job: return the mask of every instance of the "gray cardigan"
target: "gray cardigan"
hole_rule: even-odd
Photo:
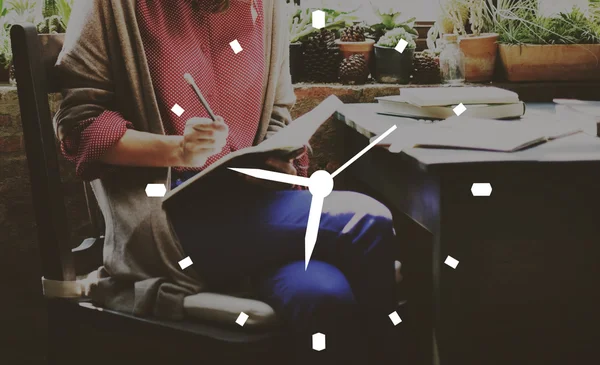
[[[185,256],[158,198],[147,198],[145,188],[148,183],[162,183],[170,187],[170,168],[155,168],[128,167],[121,169],[119,173],[93,181],[92,186],[106,222],[104,253],[104,265],[100,271],[102,279],[91,290],[93,301],[108,308],[143,316],[152,315],[164,318],[179,319],[183,317],[183,297],[204,290],[203,281],[191,267],[182,272],[178,264]],[[99,115],[106,110],[118,111],[133,124],[136,130],[159,134],[165,134],[135,14],[135,0],[90,0],[77,2],[57,65],[63,78],[63,101],[55,118],[55,129],[60,140],[81,121]],[[265,23],[265,79],[263,87],[263,112],[254,143],[260,142],[289,123],[291,119],[289,110],[296,100],[289,73],[289,54],[286,10],[284,0],[263,0]]]

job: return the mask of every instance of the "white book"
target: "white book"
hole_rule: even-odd
[[[463,104],[514,104],[520,102],[518,94],[512,91],[490,86],[481,86],[477,87],[442,87],[400,88],[400,94],[406,102],[420,107],[431,106],[445,106]]]
[[[446,119],[456,115],[453,110],[456,105],[420,107],[406,102],[403,96],[389,96],[377,98],[379,105],[379,114],[404,117],[438,120]],[[465,105],[466,111],[460,116],[478,118],[501,119],[511,119],[518,118],[524,115],[526,108],[525,103],[521,102],[507,104],[485,104]]]

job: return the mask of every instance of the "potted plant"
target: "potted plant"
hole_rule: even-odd
[[[495,22],[497,31],[500,35],[499,53],[504,71],[508,80],[516,82],[527,81],[569,81],[600,80],[600,24],[596,19],[593,11],[589,16],[575,7],[569,12],[549,17],[540,14],[537,2],[533,0],[527,0],[521,6],[517,6],[506,0],[498,0],[498,4],[492,8],[492,16]]]
[[[345,59],[358,54],[362,55],[370,69],[372,68],[372,56],[375,42],[374,39],[368,38],[366,36],[366,28],[362,25],[353,25],[340,31],[340,38],[336,40],[336,44],[339,46],[343,59]]]
[[[375,46],[376,66],[375,78],[378,82],[385,83],[395,83],[406,84],[410,82],[410,77],[413,70],[413,62],[414,52],[416,45],[413,34],[408,32],[403,28],[396,28],[385,33],[379,40]],[[398,52],[395,48],[401,40],[405,40],[408,44],[402,53]]]
[[[10,41],[9,28],[4,24],[0,20],[0,82],[9,82],[14,85],[14,69],[12,66],[12,51]]]
[[[302,77],[308,81],[319,82],[334,82],[338,81],[339,68],[341,59],[339,47],[335,41],[339,30],[354,23],[356,17],[350,12],[342,12],[330,9],[306,9],[303,10],[308,21],[303,21],[306,25],[296,30],[296,35],[290,40],[302,43],[302,60],[303,68]],[[325,12],[326,16],[326,24],[324,28],[316,29],[312,27],[312,13],[316,10],[320,10]]]
[[[369,32],[368,37],[373,38],[376,42],[387,32],[396,28],[402,28],[410,34],[414,35],[415,38],[420,35],[415,27],[415,22],[416,18],[412,18],[403,20],[402,13],[397,6],[384,10],[372,5],[374,17],[375,20],[371,22],[368,28]]]
[[[308,9],[302,9],[298,6],[294,5],[290,9],[289,15],[290,19],[289,23],[290,25],[290,57],[289,55],[290,63],[290,73],[292,78],[292,82],[295,83],[300,82],[303,78],[304,65],[303,60],[303,48],[300,39],[307,30],[311,28],[311,17]]]
[[[498,49],[497,41],[499,36],[497,33],[487,32],[491,27],[491,23],[488,6],[488,0],[447,0],[443,6],[443,16],[440,20],[438,31],[444,34],[453,33],[459,35],[459,47],[464,58],[465,72],[465,81],[470,82],[488,82],[492,80],[494,74]],[[451,32],[448,31],[452,28]]]
[[[0,0],[0,82],[9,82],[9,69],[11,64],[12,58],[12,51],[10,45],[10,38],[8,30],[8,25],[6,20],[6,16],[8,13],[8,8],[4,4],[4,0]]]
[[[43,6],[42,10],[43,20],[37,23],[38,33],[43,34],[52,34],[65,33],[66,29],[66,24],[64,20],[59,11],[59,5],[58,7],[59,0],[44,0]]]

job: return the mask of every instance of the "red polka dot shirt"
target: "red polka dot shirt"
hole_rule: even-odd
[[[194,117],[209,117],[193,90],[182,77],[186,73],[190,73],[216,115],[222,116],[230,129],[226,147],[220,153],[209,158],[205,166],[195,169],[173,167],[173,180],[189,177],[232,151],[251,146],[256,135],[262,110],[262,89],[264,73],[264,49],[263,40],[264,24],[262,0],[232,0],[228,11],[220,13],[211,13],[203,0],[199,0],[196,7],[191,0],[170,0],[168,7],[163,0],[138,0],[136,7],[137,19],[165,131],[169,135],[183,135],[187,119]],[[61,144],[62,153],[76,164],[76,173],[86,181],[101,177],[113,168],[98,161],[102,155],[120,139],[132,123],[124,119],[118,111],[106,111],[97,117],[84,121],[67,136]],[[302,159],[297,167],[301,175],[305,170],[306,160]],[[183,109],[183,113],[179,116],[172,110],[176,104]],[[236,54],[234,50],[235,42],[243,49]]]

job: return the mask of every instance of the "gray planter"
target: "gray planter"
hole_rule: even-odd
[[[410,78],[413,68],[413,63],[414,49],[405,49],[403,53],[400,53],[393,48],[383,47],[375,45],[375,58],[376,56],[375,77],[378,83],[392,83],[407,84],[410,82]]]
[[[297,83],[303,81],[304,77],[304,66],[303,45],[299,41],[295,43],[290,43],[290,72],[292,79],[292,83]]]

